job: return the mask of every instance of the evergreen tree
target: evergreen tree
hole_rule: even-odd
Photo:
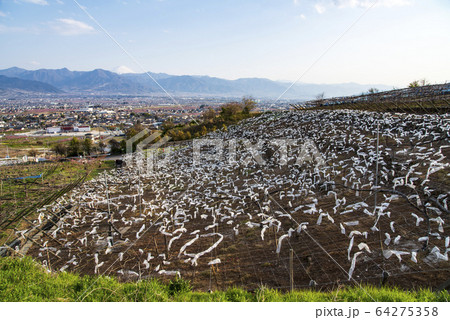
[[[78,138],[74,137],[70,140],[68,148],[68,155],[71,156],[78,156],[81,152],[81,144]]]
[[[91,153],[91,152],[93,148],[93,144],[91,139],[87,138],[85,140],[84,138],[83,145],[83,150],[87,156],[88,155]]]

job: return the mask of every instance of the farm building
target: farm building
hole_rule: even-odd
[[[54,134],[64,132],[90,132],[91,130],[90,126],[80,125],[81,126],[77,126],[65,125],[67,126],[55,127],[50,127],[46,129],[46,133],[49,134]]]
[[[59,127],[49,127],[46,129],[46,133],[49,134],[54,134],[59,133],[61,132],[61,128]]]

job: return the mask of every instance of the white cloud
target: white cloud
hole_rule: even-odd
[[[380,0],[378,4],[376,5],[389,7],[400,6],[407,6],[412,4],[412,1],[410,0]]]
[[[22,0],[23,2],[35,4],[40,5],[48,5],[48,2],[45,0]]]
[[[124,66],[120,66],[114,69],[114,73],[115,72],[119,74],[130,73],[135,73],[135,71],[128,67],[123,65]]]
[[[358,7],[363,8],[367,8],[372,6],[385,7],[393,7],[410,5],[413,2],[410,0],[333,0],[334,5],[335,5],[340,8],[349,8],[347,7],[353,8]]]
[[[1,11],[0,12],[0,17],[6,17],[7,15],[7,14]]]
[[[316,3],[314,7],[316,11],[320,14],[324,13],[326,11],[326,7],[323,5],[319,3]]]
[[[328,9],[332,7],[343,8],[359,8],[380,7],[388,7],[386,8],[394,7],[407,6],[412,4],[412,0],[316,0],[314,5],[314,9],[320,14],[324,13]],[[300,0],[294,0],[294,4],[298,5]]]
[[[73,35],[77,35],[93,33],[95,30],[93,27],[83,22],[71,19],[57,19],[56,22],[51,23],[52,28],[59,34],[69,36]]]

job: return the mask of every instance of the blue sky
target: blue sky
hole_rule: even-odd
[[[450,82],[450,0],[377,0],[322,0],[233,0],[211,1],[189,0],[90,0],[0,0],[0,69],[16,66],[29,69],[66,67],[72,70],[91,70],[97,68],[123,72],[129,70],[136,72],[148,71],[175,74],[207,75],[231,79],[246,77],[262,77],[270,79],[314,83],[333,83],[352,82],[391,85],[402,88],[413,80],[425,78],[432,83]],[[78,6],[77,1],[138,63],[134,61]]]

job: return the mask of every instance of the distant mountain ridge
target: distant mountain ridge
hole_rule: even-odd
[[[29,92],[36,93],[62,93],[62,91],[53,86],[49,84],[38,81],[28,80],[21,79],[16,77],[8,77],[0,74],[0,92],[8,92],[25,93]]]
[[[148,95],[165,93],[160,87],[173,94],[186,95],[209,95],[239,97],[247,95],[257,98],[278,98],[291,84],[262,78],[245,78],[234,80],[229,80],[206,76],[192,76],[188,75],[176,76],[163,73],[119,74],[101,69],[97,69],[90,71],[71,71],[67,68],[57,69],[49,69],[29,70],[13,67],[8,69],[0,70],[0,75],[8,77],[31,81],[36,81],[53,86],[56,90],[72,94],[135,95]],[[326,97],[359,94],[366,91],[370,88],[375,87],[380,90],[387,90],[392,88],[384,85],[363,85],[354,83],[336,84],[307,84],[301,83],[293,86],[283,97],[289,99],[312,99],[317,95],[324,92]],[[43,93],[48,93],[50,89],[42,87]],[[151,77],[155,79],[160,85],[156,84]],[[29,92],[36,92],[34,89]],[[30,88],[34,87],[30,83]]]

